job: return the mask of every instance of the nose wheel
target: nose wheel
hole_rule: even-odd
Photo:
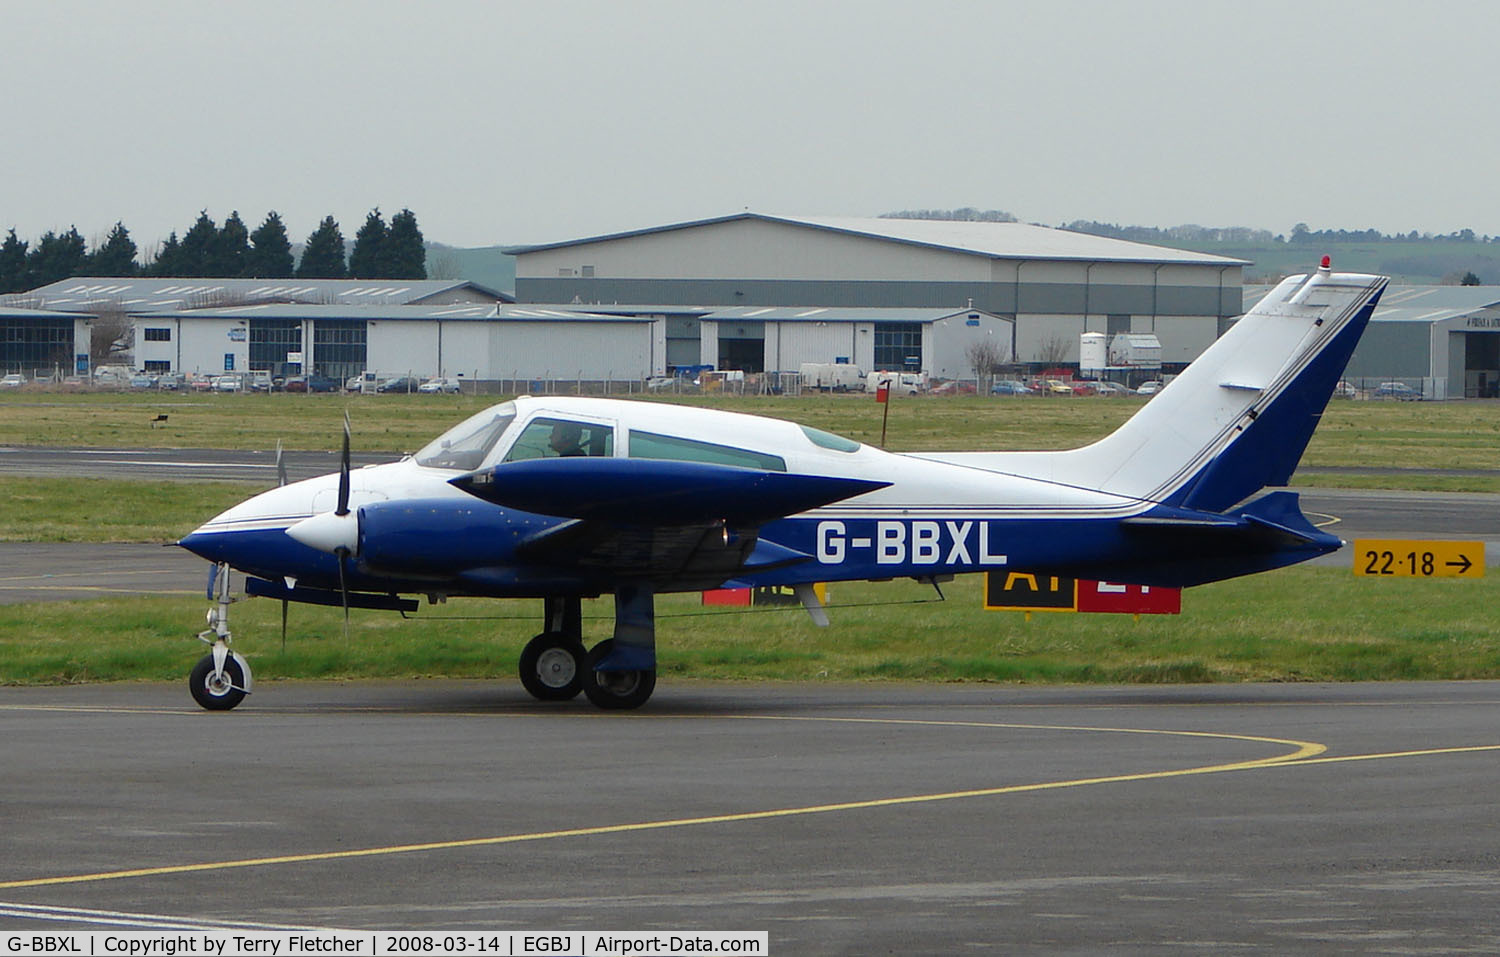
[[[193,668],[189,677],[189,688],[193,698],[204,709],[214,711],[230,710],[239,704],[246,695],[248,669],[241,666],[239,656],[228,657],[221,668],[216,668],[213,653],[202,657]]]

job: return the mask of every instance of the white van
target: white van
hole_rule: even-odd
[[[892,390],[904,394],[915,395],[928,391],[928,377],[926,373],[892,372],[877,371],[869,373],[866,380],[867,386],[867,391],[873,392],[877,390],[882,381],[888,381]]]
[[[809,363],[801,363],[799,371],[804,388],[828,391],[865,391],[866,387],[865,377],[857,367],[846,363]]]

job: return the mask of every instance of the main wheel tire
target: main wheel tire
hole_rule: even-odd
[[[655,669],[599,672],[595,666],[608,655],[614,646],[614,639],[607,639],[594,646],[587,654],[582,670],[582,684],[584,693],[593,704],[603,709],[624,710],[637,708],[647,701],[654,690],[656,675]]]
[[[195,701],[205,710],[222,711],[233,709],[244,699],[244,675],[240,665],[232,655],[225,660],[222,679],[215,679],[213,654],[209,654],[200,659],[191,671],[189,679],[190,691]]]
[[[583,689],[585,651],[578,639],[556,632],[538,634],[524,648],[519,660],[519,676],[524,688],[535,698],[546,701],[568,700],[577,696]]]

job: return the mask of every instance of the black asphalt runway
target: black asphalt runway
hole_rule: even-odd
[[[581,703],[541,706],[506,682],[279,683],[266,701],[226,714],[191,709],[177,684],[0,690],[0,929],[80,930],[179,923],[369,929],[622,930],[766,930],[776,954],[967,953],[1492,953],[1500,951],[1500,840],[1495,797],[1500,780],[1500,683],[1082,688],[668,683],[642,713],[604,715]]]

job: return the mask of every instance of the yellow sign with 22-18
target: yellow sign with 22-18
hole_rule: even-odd
[[[1386,577],[1443,577],[1482,578],[1485,572],[1485,545],[1483,541],[1397,540],[1358,539],[1354,543],[1354,575],[1359,576]]]

